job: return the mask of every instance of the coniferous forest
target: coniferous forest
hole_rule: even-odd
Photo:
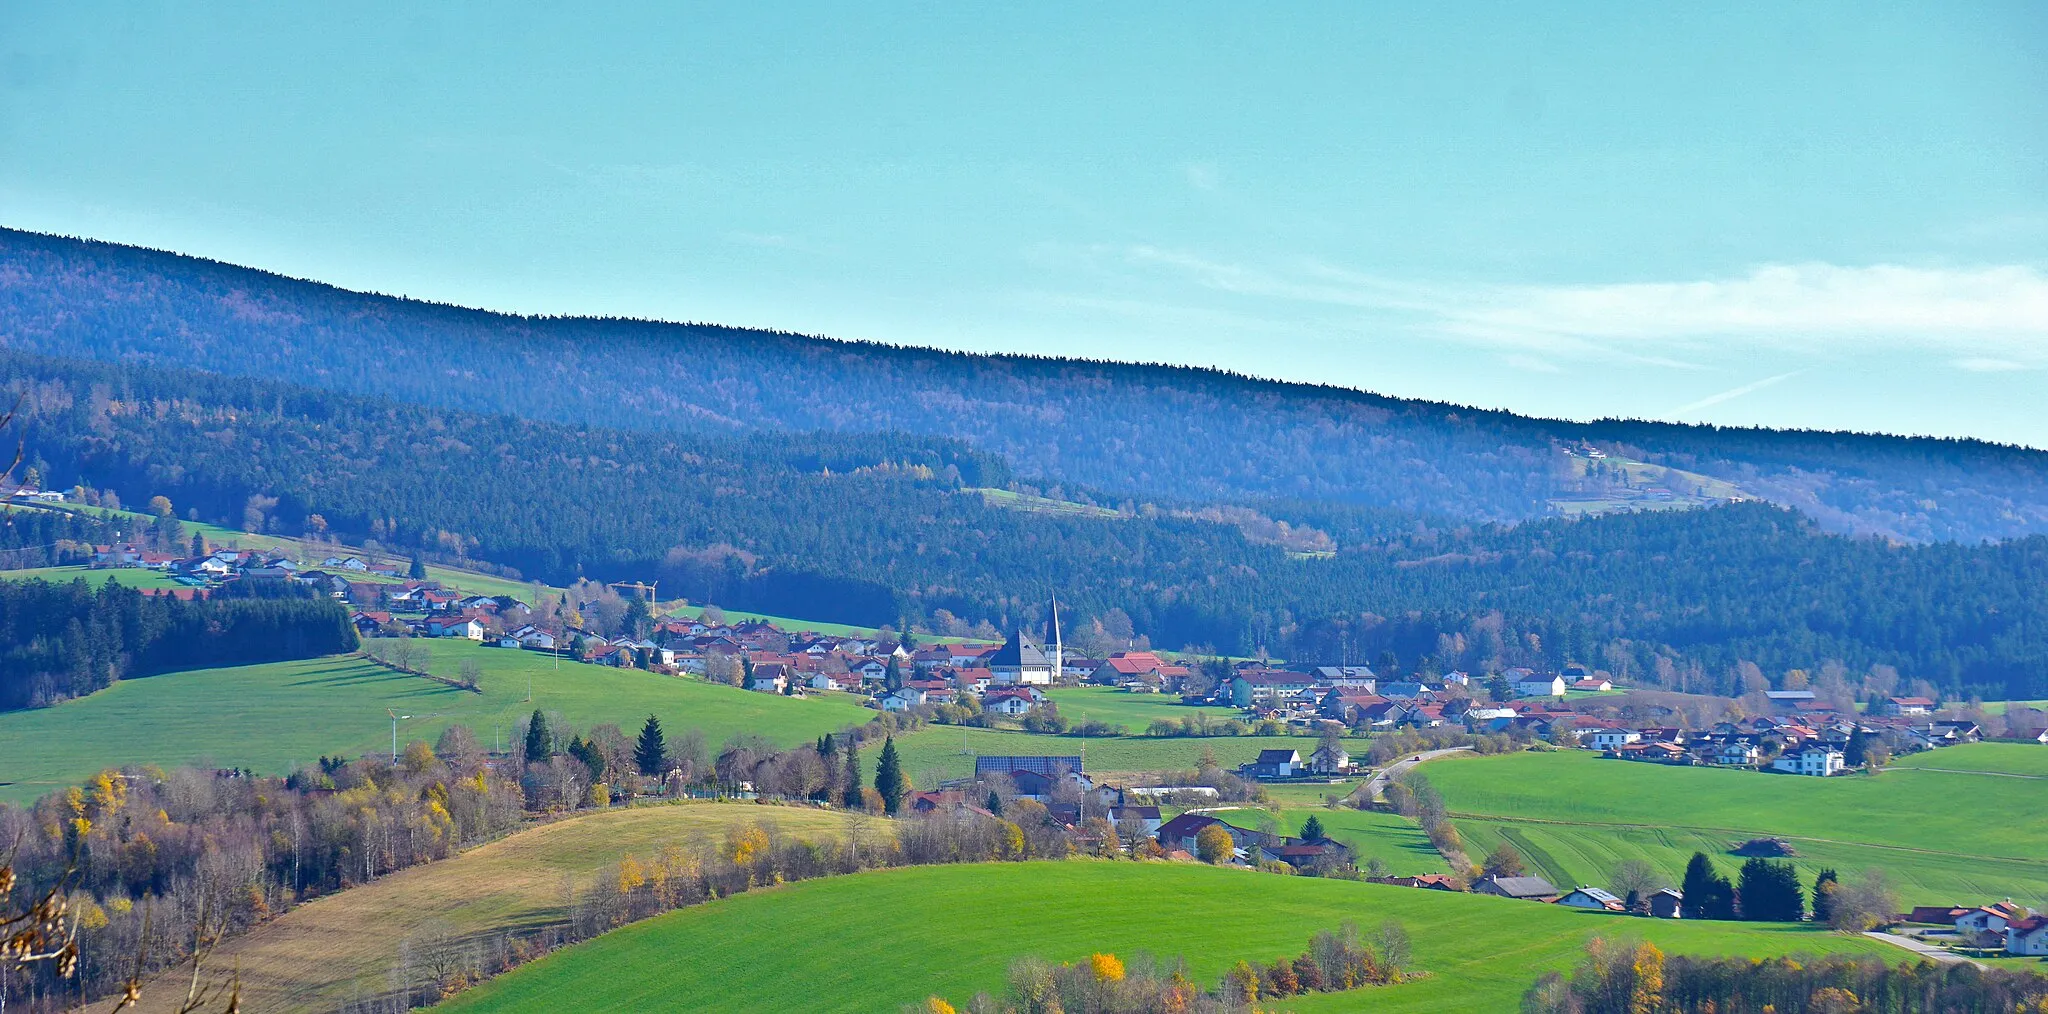
[[[109,582],[95,590],[81,580],[61,584],[33,580],[0,582],[0,709],[34,706],[103,689],[117,680],[186,668],[246,664],[352,651],[358,642],[345,610],[333,600],[281,588],[276,593],[186,600],[167,595],[149,595]]]
[[[689,435],[605,429],[447,410],[192,371],[0,354],[0,366],[27,393],[29,465],[55,481],[115,490],[126,503],[163,495],[196,518],[298,535],[312,527],[397,550],[496,564],[544,580],[661,578],[665,592],[734,607],[882,625],[947,612],[1000,624],[1032,620],[1052,591],[1082,620],[1120,610],[1157,644],[1321,660],[1427,657],[1442,668],[1589,663],[1636,682],[1739,694],[1744,661],[1773,673],[1837,661],[1854,671],[1885,664],[1949,691],[2020,697],[2048,695],[2048,536],[1981,545],[1912,545],[1829,534],[1807,517],[1768,504],[1493,525],[1325,503],[1254,500],[1236,510],[1325,532],[1336,550],[1307,556],[1260,538],[1233,513],[1202,515],[1173,500],[1139,501],[1076,488],[1066,494],[1124,508],[1116,517],[1033,512],[994,504],[977,491],[1012,481],[1004,461],[953,440],[890,434]]]
[[[1987,539],[2048,532],[2048,453],[1975,441],[1611,421],[1572,423],[1328,387],[1273,382],[1193,368],[951,353],[700,324],[522,317],[352,292],[198,258],[0,229],[0,342],[15,350],[208,370],[437,407],[580,425],[702,435],[901,432],[955,440],[1005,459],[1021,474],[1058,484],[1205,501],[1279,497],[1387,508],[1482,522],[1540,518],[1573,481],[1559,445],[1592,440],[1639,459],[1739,483],[1753,495],[1801,509],[1831,530],[1919,541]]]

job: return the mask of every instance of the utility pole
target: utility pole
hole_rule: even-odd
[[[397,730],[398,722],[411,717],[410,715],[400,715],[391,709],[387,709],[387,713],[391,716],[392,721],[391,736],[391,760],[394,765],[398,762]]]

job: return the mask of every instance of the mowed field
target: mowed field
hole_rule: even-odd
[[[828,879],[743,895],[624,928],[524,967],[442,1005],[451,1012],[526,1012],[685,1009],[696,1011],[889,1011],[937,992],[960,1004],[978,990],[1000,991],[1009,962],[1024,955],[1070,962],[1096,951],[1184,956],[1196,981],[1213,982],[1232,962],[1300,954],[1316,931],[1354,921],[1368,928],[1392,917],[1405,923],[1427,978],[1397,987],[1290,999],[1285,1008],[1305,1014],[1368,1009],[1381,1012],[1512,1011],[1522,991],[1546,969],[1569,967],[1594,934],[1645,937],[1671,952],[1765,954],[1850,951],[1898,956],[1883,943],[1799,927],[1667,922],[1590,914],[1533,903],[1350,882],[1276,876],[1193,864],[1082,861],[911,868]]]
[[[414,868],[306,904],[223,945],[212,960],[214,969],[240,969],[245,1011],[327,1013],[351,997],[383,992],[400,941],[430,924],[463,937],[539,927],[567,920],[565,883],[587,883],[595,872],[629,854],[652,856],[666,846],[718,840],[731,826],[758,822],[799,838],[842,838],[848,831],[843,813],[748,804],[701,802],[643,807],[585,815],[530,829],[440,862]],[[171,1011],[183,994],[171,975],[145,988],[141,1011]],[[874,832],[886,833],[886,825],[875,821]]]
[[[1892,767],[1931,770],[1967,771],[1998,774],[2048,778],[2048,745],[2025,743],[1981,743],[1912,754],[1894,761]]]
[[[398,738],[434,740],[448,724],[466,724],[492,749],[537,707],[583,727],[611,721],[631,735],[649,713],[658,715],[672,738],[691,728],[701,729],[713,747],[735,733],[752,732],[788,745],[868,720],[873,714],[842,695],[787,698],[696,681],[564,661],[512,649],[483,648],[470,642],[418,640],[433,653],[429,671],[454,673],[464,658],[479,662],[481,695],[400,673],[348,656],[239,667],[186,671],[118,682],[106,690],[50,708],[0,714],[0,800],[22,802],[112,766],[148,763],[170,765],[197,761],[278,773],[326,754],[353,756],[390,747],[391,722],[386,709],[420,717],[401,723]]]
[[[14,570],[0,570],[0,580],[12,580],[25,581],[39,579],[56,584],[68,584],[82,578],[96,588],[108,582],[141,589],[184,588],[162,572],[141,568],[116,568],[94,569],[83,566],[60,566]]]
[[[1700,768],[1671,768],[1601,759],[1586,751],[1438,759],[1421,769],[1442,792],[1475,860],[1505,840],[1515,845],[1531,869],[1563,887],[1606,884],[1614,867],[1624,859],[1646,859],[1676,881],[1693,851],[1704,851],[1732,869],[1740,861],[1726,852],[1746,838],[1768,835],[1792,839],[1803,880],[1830,866],[1847,875],[1872,867],[1885,870],[1907,905],[2018,898],[2048,900],[2048,779],[2002,777],[1901,767],[1874,778],[1859,775],[1824,779]],[[1955,747],[1933,756],[1947,766],[2016,764],[2006,749],[1992,745]]]
[[[1182,719],[1203,715],[1216,722],[1232,719],[1242,719],[1243,713],[1231,708],[1183,705],[1177,696],[1158,694],[1135,694],[1108,687],[1088,686],[1051,689],[1048,694],[1062,716],[1075,724],[1085,720],[1125,725],[1131,733],[1142,733],[1152,721],[1163,718],[1178,722]]]

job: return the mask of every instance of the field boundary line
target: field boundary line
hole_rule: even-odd
[[[2026,780],[2048,780],[2048,775],[2023,774],[2010,772],[1982,770],[1955,769],[1915,766],[1899,766],[1887,770],[1900,771],[1919,771],[2014,778]]]
[[[1833,845],[1870,848],[1970,860],[1987,860],[2028,864],[2043,864],[2043,859],[1988,855],[1977,855],[1906,846],[1842,840],[1747,829],[1689,825],[1588,821],[1573,821],[1548,818],[1509,816],[1446,810],[1446,816],[1460,819],[1485,820],[1576,827],[1597,827],[1652,831],[1666,829],[1773,838]]]

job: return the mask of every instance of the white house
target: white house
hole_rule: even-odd
[[[1803,750],[1781,755],[1772,762],[1772,770],[1785,773],[1826,777],[1841,773],[1845,767],[1842,751],[1824,747],[1810,747]]]
[[[449,619],[436,619],[428,621],[425,628],[431,637],[458,637],[478,641],[483,640],[485,632],[483,624],[473,618],[461,617]]]
[[[2027,956],[2048,956],[2048,916],[2034,915],[2009,924],[2005,929],[2006,950],[2009,954]]]
[[[1567,685],[1561,676],[1554,674],[1529,674],[1518,679],[1513,688],[1519,697],[1552,697],[1565,695]]]
[[[1025,714],[1037,703],[1031,694],[1022,690],[997,690],[989,693],[983,700],[983,710],[1009,716],[1017,716]]]
[[[1623,911],[1625,907],[1624,903],[1609,892],[1595,887],[1579,887],[1558,899],[1557,904],[1568,907],[1600,911]]]
[[[1592,732],[1591,745],[1597,750],[1614,750],[1626,745],[1640,742],[1642,738],[1640,731],[1628,729],[1602,729]]]
[[[1983,933],[2004,933],[2012,923],[2006,913],[1989,907],[1983,907],[1970,910],[1954,920],[1956,931],[1960,934],[1969,935]]]
[[[1042,648],[1018,631],[1012,634],[1009,640],[989,658],[988,667],[994,683],[1001,685],[1051,685],[1055,674],[1054,664]]]
[[[1351,767],[1351,758],[1347,751],[1339,747],[1319,746],[1309,757],[1307,766],[1310,771],[1320,774],[1339,774],[1349,771]]]
[[[1724,742],[1715,749],[1712,756],[1714,763],[1726,766],[1749,766],[1758,763],[1761,757],[1760,747],[1755,742],[1737,739]]]
[[[902,712],[926,703],[926,694],[922,690],[906,686],[876,699],[881,710],[892,712]]]

